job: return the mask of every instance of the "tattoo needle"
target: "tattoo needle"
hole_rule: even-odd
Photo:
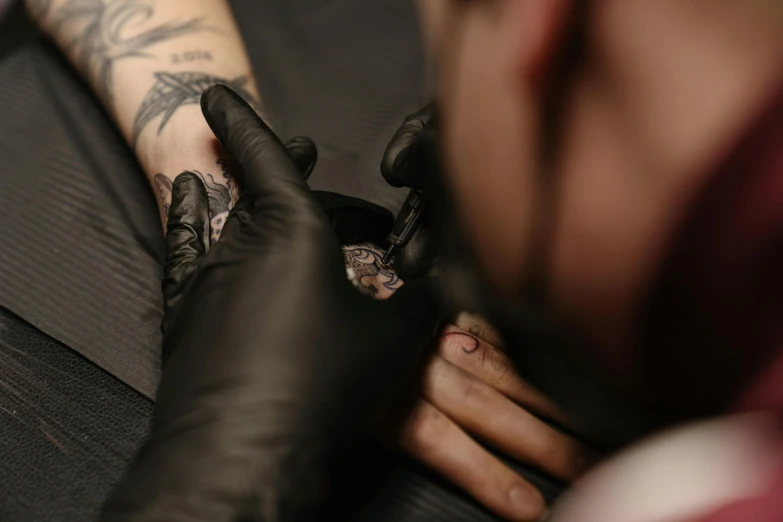
[[[409,193],[395,221],[392,231],[388,237],[389,246],[382,260],[383,265],[389,264],[394,251],[406,245],[418,229],[422,221],[422,217],[426,207],[423,197],[423,191],[419,189],[412,189]]]

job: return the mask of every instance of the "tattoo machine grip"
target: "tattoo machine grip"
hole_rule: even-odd
[[[395,250],[404,247],[413,236],[421,225],[426,206],[422,189],[412,189],[409,193],[396,219],[392,230],[387,239],[389,246],[382,260],[383,264],[388,264]]]

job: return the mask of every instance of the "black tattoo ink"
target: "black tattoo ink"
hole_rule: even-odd
[[[171,63],[174,65],[199,61],[212,61],[212,55],[210,51],[204,50],[196,50],[194,51],[188,51],[177,54],[171,54]]]
[[[131,141],[131,147],[135,150],[139,136],[148,123],[160,115],[164,116],[156,132],[160,133],[175,112],[184,105],[199,104],[201,95],[207,88],[215,84],[224,84],[230,87],[249,102],[252,98],[243,87],[248,81],[247,76],[241,76],[232,80],[228,80],[201,72],[180,72],[176,73],[162,72],[155,73],[156,81],[141,104],[134,122]]]
[[[171,201],[172,193],[172,182],[169,178],[159,172],[154,178],[154,186],[161,213],[161,219],[164,229],[166,228]]]
[[[143,51],[160,42],[184,35],[207,29],[200,18],[183,21],[172,21],[139,31],[137,29],[154,16],[153,0],[67,0],[61,9],[57,10],[54,22],[55,31],[65,35],[76,34],[65,44],[65,51],[74,56],[77,65],[93,82],[98,96],[106,105],[109,111],[114,112],[114,94],[112,74],[114,64],[119,60],[135,57],[151,57]]]
[[[213,175],[209,173],[204,174],[199,171],[191,171],[200,177],[206,189],[209,203],[210,233],[210,245],[213,245],[219,238],[226,220],[231,209],[234,205],[235,201],[228,187],[215,181]]]
[[[402,281],[392,269],[381,262],[384,254],[378,247],[368,243],[343,247],[346,270],[350,278],[361,292],[374,297],[382,297],[386,294],[392,293],[402,285]]]

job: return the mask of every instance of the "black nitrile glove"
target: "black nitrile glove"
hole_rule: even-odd
[[[420,227],[407,244],[397,251],[393,256],[391,264],[397,273],[403,280],[407,281],[426,275],[438,261],[439,235],[433,210],[432,197],[437,188],[439,163],[436,141],[436,109],[433,103],[405,119],[387,146],[381,165],[381,172],[387,182],[394,187],[404,187],[421,190],[425,200],[430,200],[428,204],[429,208]]]
[[[209,224],[206,191],[197,176],[183,173],[174,181],[168,225],[165,294],[187,287],[181,298],[167,309],[164,343],[167,351],[150,439],[104,510],[104,521],[212,521],[311,521],[327,490],[330,465],[361,429],[381,415],[414,375],[418,360],[439,323],[439,311],[425,280],[406,285],[387,301],[375,301],[358,293],[346,279],[342,251],[323,210],[308,189],[301,173],[278,139],[242,99],[223,85],[207,89],[202,98],[202,109],[216,136],[238,161],[245,193],[230,214],[220,239],[207,253]]]
[[[387,209],[361,199],[327,191],[312,191],[311,193],[326,214],[333,231],[342,245],[350,245],[366,242],[377,244],[382,244],[393,224],[393,215]],[[164,296],[164,320],[161,325],[165,336],[168,324],[172,323],[190,283],[190,276],[194,275],[190,267],[189,256],[173,258],[173,265],[168,266],[163,284]],[[284,145],[286,150],[304,179],[309,179],[317,161],[317,147],[309,137],[296,136]],[[183,244],[182,248],[191,249],[195,255],[202,256],[208,251],[208,244]],[[184,209],[174,213],[183,218],[191,219],[201,215],[201,209],[194,213],[192,209]],[[164,363],[168,357],[168,346],[164,343],[162,358]],[[242,170],[235,165],[233,170],[237,172]],[[205,226],[209,228],[209,221]]]

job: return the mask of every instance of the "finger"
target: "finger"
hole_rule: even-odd
[[[488,384],[511,399],[540,415],[567,425],[569,420],[565,412],[547,397],[519,376],[514,364],[508,356],[482,340],[478,336],[472,335],[457,327],[449,325],[443,331],[438,341],[437,353],[444,359]]]
[[[295,136],[285,146],[286,150],[293,161],[306,180],[310,177],[317,161],[317,148],[315,144],[310,138],[303,136]]]
[[[426,159],[424,147],[430,145],[421,139],[428,124],[433,118],[435,110],[434,104],[430,104],[416,113],[405,118],[402,124],[388,144],[383,156],[381,164],[381,172],[387,183],[395,187],[413,187],[423,180],[423,164]]]
[[[464,490],[487,508],[507,519],[517,521],[531,521],[539,519],[544,513],[546,508],[543,498],[537,490],[472,439],[450,419],[427,401],[419,401],[408,416],[396,442],[402,449]]]
[[[465,429],[512,457],[532,465],[562,480],[571,481],[578,477],[586,467],[589,454],[576,440],[552,428],[508,399],[490,386],[440,357],[434,356],[425,371],[422,392],[423,397]]]
[[[206,120],[217,138],[226,149],[234,155],[241,167],[237,173],[247,194],[254,199],[265,198],[269,201],[296,205],[307,200],[307,184],[283,145],[275,134],[240,96],[224,85],[216,85],[206,89],[201,98],[201,107]]]
[[[170,314],[177,310],[190,280],[195,272],[199,260],[208,249],[210,222],[208,212],[208,198],[205,186],[196,173],[184,172],[175,179],[172,188],[172,199],[169,211],[166,240],[166,256],[162,288],[167,322],[171,320]]]
[[[494,347],[502,350],[504,343],[499,333],[485,320],[479,316],[465,312],[462,312],[454,319],[453,324],[463,331],[472,335]]]

